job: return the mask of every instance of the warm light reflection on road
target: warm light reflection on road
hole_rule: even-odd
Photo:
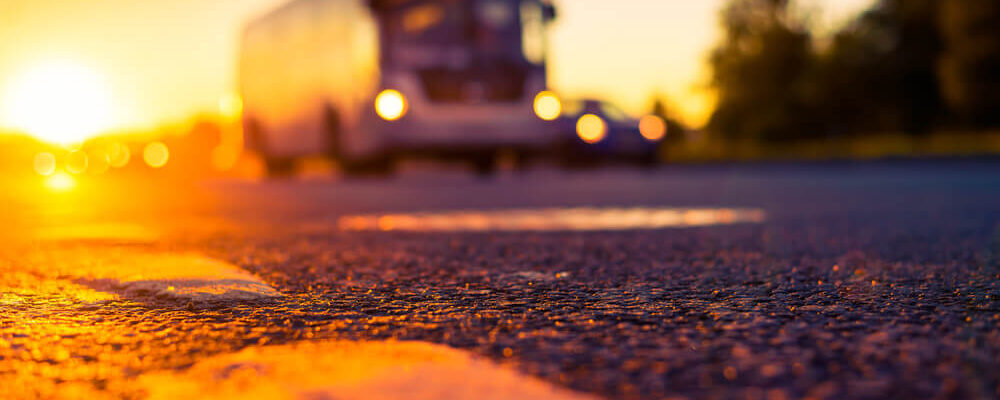
[[[563,209],[532,209],[488,211],[463,211],[428,213],[347,216],[339,219],[338,224],[341,230],[359,231],[573,231],[624,230],[721,225],[741,223],[759,223],[764,221],[765,213],[759,209],[706,208],[702,209],[666,208],[567,208]]]
[[[165,306],[175,309],[157,308],[152,317],[140,322],[160,326],[156,331],[165,334],[175,327],[175,322],[160,318],[161,312],[172,313],[181,305],[188,311],[280,296],[275,290],[251,274],[225,262],[190,253],[159,253],[128,246],[98,248],[68,245],[46,247],[46,251],[25,252],[12,259],[10,252],[0,253],[0,319],[5,328],[0,343],[0,371],[0,397],[7,399],[63,399],[120,398],[101,393],[89,383],[121,378],[122,370],[142,371],[150,366],[156,356],[149,346],[160,336],[133,324],[120,323],[120,316],[128,315],[128,309],[141,304]],[[214,333],[221,327],[232,332],[232,336],[243,332],[236,322],[211,326]],[[93,310],[117,307],[114,318]],[[168,341],[160,354],[170,354],[173,343]],[[76,232],[67,232],[70,238],[79,237]]]

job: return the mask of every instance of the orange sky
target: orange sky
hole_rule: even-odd
[[[195,112],[215,109],[221,96],[232,91],[238,34],[246,21],[286,1],[277,0],[0,0],[0,96],[26,72],[52,61],[80,64],[101,77],[114,101],[115,128],[150,127],[163,122],[186,119]],[[711,97],[705,89],[704,56],[717,37],[716,12],[725,0],[556,0],[560,15],[552,30],[551,83],[561,93],[572,96],[589,95],[608,97],[635,114],[646,109],[654,92],[669,96],[682,117],[695,124],[703,122],[711,106]],[[872,0],[812,0],[826,10],[826,22],[841,20]]]

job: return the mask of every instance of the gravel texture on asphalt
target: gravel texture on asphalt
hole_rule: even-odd
[[[130,222],[160,227],[159,239],[138,241],[110,237],[19,242],[0,252],[0,383],[14,397],[144,397],[136,376],[185,369],[204,358],[252,347],[324,340],[419,340],[466,350],[567,388],[613,398],[746,398],[750,399],[833,398],[1000,398],[1000,164],[987,161],[676,168],[643,172],[538,173],[483,182],[467,177],[404,177],[388,181],[225,183],[195,189],[212,207],[169,207]],[[763,223],[613,232],[341,232],[335,221],[343,215],[437,210],[639,205],[682,207],[737,207],[762,209],[767,215]],[[165,252],[197,253],[241,267],[281,293],[281,297],[219,302],[194,302],[100,285],[67,271],[103,254],[154,254]],[[145,214],[120,211],[116,218]]]

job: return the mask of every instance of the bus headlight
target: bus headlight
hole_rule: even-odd
[[[375,110],[380,117],[388,121],[394,121],[404,116],[407,111],[407,102],[404,96],[397,90],[387,89],[378,94],[375,100]]]
[[[543,120],[548,121],[554,120],[560,116],[562,112],[562,104],[558,97],[553,93],[549,91],[542,91],[534,98],[534,111],[537,116]]]
[[[593,144],[602,141],[606,135],[607,127],[606,122],[599,116],[592,114],[585,114],[578,119],[576,127],[577,133],[581,140],[589,144]]]

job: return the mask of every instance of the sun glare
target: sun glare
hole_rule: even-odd
[[[39,66],[26,71],[12,81],[3,94],[0,105],[0,124],[32,135],[47,142],[63,144],[81,141],[98,134],[110,128],[113,121],[113,106],[108,89],[98,75],[83,67],[72,63],[53,63]]]
[[[44,184],[49,190],[56,192],[65,192],[71,190],[76,187],[76,181],[70,174],[63,172],[59,172],[47,177]]]

